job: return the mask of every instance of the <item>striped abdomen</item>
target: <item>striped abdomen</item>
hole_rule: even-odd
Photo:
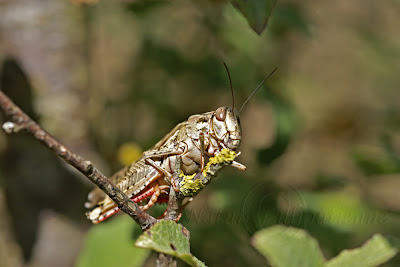
[[[139,195],[147,190],[149,185],[164,176],[150,165],[146,163],[144,158],[142,158],[127,167],[114,174],[110,179],[112,183],[113,183],[131,199],[135,199],[135,196]],[[119,211],[118,208],[112,200],[103,192],[100,189],[96,188],[88,195],[88,202],[84,205],[91,210],[86,213],[87,217],[94,223],[100,222]],[[162,161],[156,161],[156,163],[161,165]]]

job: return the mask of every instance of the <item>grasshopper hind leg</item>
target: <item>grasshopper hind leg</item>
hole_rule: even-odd
[[[156,185],[153,189],[154,192],[153,193],[151,196],[151,197],[147,204],[141,207],[142,210],[144,211],[148,209],[153,206],[157,202],[158,198],[161,193],[161,191],[159,187],[157,186]]]

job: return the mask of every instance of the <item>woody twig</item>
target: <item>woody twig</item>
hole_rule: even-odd
[[[8,119],[9,120],[2,125],[3,130],[8,134],[23,132],[25,132],[31,135],[41,143],[83,174],[94,183],[117,204],[120,209],[131,217],[135,222],[139,224],[142,229],[146,229],[153,225],[157,220],[142,210],[119,189],[89,161],[85,160],[80,156],[76,154],[56,140],[56,139],[43,129],[10,100],[4,93],[0,91],[0,107]]]

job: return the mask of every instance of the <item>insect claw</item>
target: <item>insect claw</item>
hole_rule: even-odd
[[[232,161],[231,166],[232,166],[236,168],[241,171],[245,171],[246,170],[246,166],[236,161]]]

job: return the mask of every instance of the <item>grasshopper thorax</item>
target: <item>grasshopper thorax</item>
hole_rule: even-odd
[[[241,140],[241,127],[240,123],[239,114],[237,110],[233,108],[229,107],[221,107],[214,111],[211,119],[212,129],[212,133],[214,136],[222,146],[229,149],[233,151],[237,151],[239,147]]]

